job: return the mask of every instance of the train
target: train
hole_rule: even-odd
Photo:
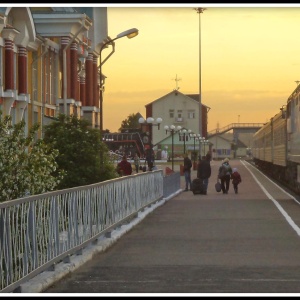
[[[278,113],[267,122],[253,135],[252,152],[252,159],[256,166],[266,174],[282,183],[296,193],[300,195],[300,84],[297,87],[289,97],[286,103],[280,109]]]

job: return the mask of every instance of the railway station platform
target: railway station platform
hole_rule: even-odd
[[[239,187],[239,193],[235,194],[231,183],[228,195],[216,192],[214,186],[221,161],[211,161],[212,173],[209,183],[207,195],[195,195],[190,191],[184,192],[185,184],[183,175],[181,178],[182,191],[158,206],[145,216],[141,222],[131,225],[122,233],[122,227],[115,235],[115,241],[106,250],[80,257],[80,262],[70,262],[77,267],[63,278],[60,272],[43,277],[35,278],[24,287],[26,293],[65,294],[82,294],[104,296],[119,296],[140,295],[155,296],[184,295],[243,295],[268,296],[277,294],[296,295],[300,292],[300,209],[298,198],[272,182],[245,160],[230,160],[230,166],[238,168],[243,180]],[[196,178],[196,171],[192,171],[192,178]]]

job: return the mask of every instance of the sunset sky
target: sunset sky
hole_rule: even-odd
[[[208,131],[223,127],[235,122],[248,123],[264,123],[276,114],[296,87],[296,81],[300,80],[300,4],[263,6],[258,4],[235,6],[210,4],[196,5],[192,4],[167,6],[150,4],[112,5],[108,4],[108,33],[111,38],[124,31],[133,27],[139,29],[139,35],[132,39],[124,38],[116,40],[115,52],[102,67],[103,73],[107,76],[104,97],[104,128],[114,132],[120,128],[121,122],[131,114],[139,112],[145,117],[145,105],[167,94],[178,86],[180,92],[186,94],[199,92],[199,14],[193,9],[198,6],[208,8],[201,15],[201,65],[202,103],[211,108],[208,114]],[[107,49],[102,52],[103,57],[111,51]],[[176,85],[176,75],[179,80]]]

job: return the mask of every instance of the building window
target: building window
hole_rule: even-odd
[[[174,110],[169,110],[169,116],[170,118],[174,118]]]
[[[188,134],[182,135],[180,133],[179,137],[179,141],[182,142],[184,142],[184,139],[186,143],[189,139],[189,138]]]
[[[32,90],[31,101],[33,106],[33,101],[37,101],[38,95],[38,75],[37,64],[37,60],[38,54],[36,52],[32,52],[32,58],[34,63],[32,65]]]
[[[55,105],[56,101],[56,85],[57,79],[56,60],[58,59],[57,54],[49,49],[49,50],[46,57],[45,58],[44,66],[45,78],[45,87],[44,85],[45,91],[45,97],[46,103],[51,105]]]
[[[195,119],[195,111],[188,111],[188,119]]]

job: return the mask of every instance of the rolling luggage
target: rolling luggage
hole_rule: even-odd
[[[221,189],[221,184],[218,178],[217,181],[215,185],[215,189],[217,192],[221,192],[222,188]]]
[[[197,178],[192,181],[192,190],[193,194],[199,194],[203,193],[204,189],[203,188],[203,180],[198,178]]]

